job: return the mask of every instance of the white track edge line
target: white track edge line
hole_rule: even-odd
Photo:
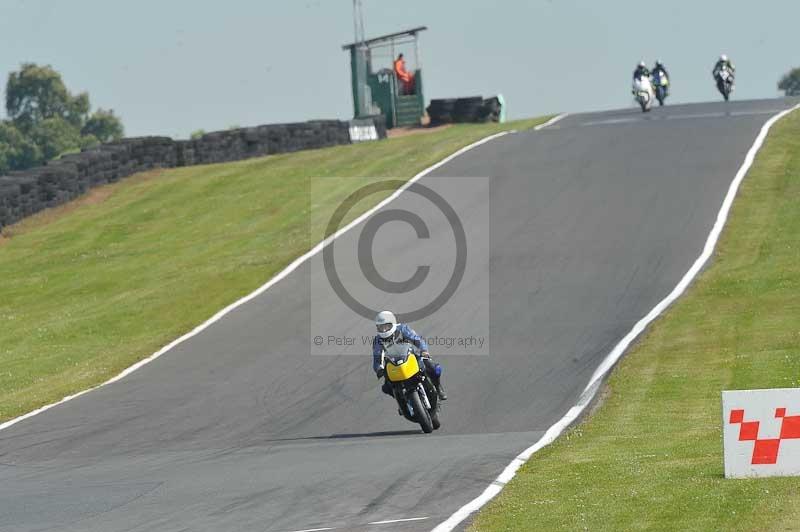
[[[538,131],[542,129],[546,128],[556,123],[569,116],[569,113],[563,113],[558,115],[557,115],[552,118],[546,122],[538,125],[533,128],[534,131]]]
[[[203,331],[232,311],[259,296],[322,250],[330,243],[392,201],[418,180],[463,154],[491,141],[516,132],[512,131],[504,131],[488,136],[458,150],[452,154],[415,175],[388,197],[338,231],[292,262],[275,276],[253,292],[227,306],[193,329],[160,349],[148,357],[130,366],[114,377],[98,385],[65,397],[58,401],[44,406],[0,424],[0,431],[99,388],[106,386],[120,380],[156,359],[173,348]],[[537,127],[538,129],[549,124],[554,123],[566,115],[560,115]]]
[[[381,525],[398,523],[413,522],[427,520],[431,517],[417,517],[415,518],[407,518],[388,520],[378,521],[367,523],[369,525]]]
[[[762,127],[729,188],[717,217],[701,254],[670,294],[655,306],[648,314],[635,324],[631,331],[624,337],[606,357],[594,373],[577,403],[533,445],[518,455],[488,487],[477,497],[460,508],[446,520],[434,528],[431,532],[450,532],[469,516],[494,498],[515,475],[518,469],[535,453],[552,442],[573,422],[577,419],[600,388],[601,381],[621,357],[624,352],[638,335],[683,293],[711,256],[715,248],[740,185],[753,163],[764,142],[771,127],[779,120],[790,113],[800,108],[798,104],[771,117]]]

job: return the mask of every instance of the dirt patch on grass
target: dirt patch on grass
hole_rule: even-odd
[[[416,127],[396,128],[388,130],[387,133],[388,138],[395,138],[413,135],[433,133],[439,131],[449,128],[452,124],[445,124],[440,126],[428,127]]]

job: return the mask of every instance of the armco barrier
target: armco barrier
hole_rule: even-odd
[[[95,186],[116,181],[133,174],[157,168],[166,168],[234,161],[254,157],[341,145],[364,140],[364,127],[372,123],[375,133],[372,138],[386,139],[385,117],[379,116],[357,121],[359,138],[351,138],[351,122],[332,120],[321,120],[299,123],[268,125],[208,133],[197,139],[179,142],[167,137],[152,137],[130,138],[102,145],[74,154],[66,155],[43,166],[0,176],[0,229],[44,209],[64,203],[79,196]]]

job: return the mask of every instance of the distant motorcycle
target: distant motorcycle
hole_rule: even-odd
[[[653,85],[649,77],[641,76],[643,77],[636,78],[633,83],[633,93],[643,112],[649,112],[651,108],[654,97],[654,92]]]
[[[657,71],[652,75],[655,92],[655,96],[658,101],[660,106],[664,106],[664,101],[668,95],[669,80],[665,72],[661,71]]]
[[[734,91],[735,79],[734,74],[727,65],[723,65],[716,76],[718,89],[723,96],[725,101],[729,101],[730,95]]]
[[[400,414],[408,420],[414,423],[418,423],[425,433],[429,433],[440,427],[438,397],[435,386],[427,376],[425,370],[425,365],[420,361],[418,353],[412,344],[401,342],[387,347],[382,356],[381,366],[384,370],[387,379],[392,386],[394,396],[398,404]]]

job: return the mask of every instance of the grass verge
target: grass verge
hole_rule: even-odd
[[[605,402],[591,417],[532,458],[509,485],[473,522],[470,531],[549,530],[723,530],[800,530],[800,482],[796,479],[725,480],[723,476],[720,390],[799,386],[800,374],[800,186],[800,113],[794,112],[775,125],[748,176],[744,180],[711,266],[699,277],[689,291],[659,319],[614,371],[607,385]]]
[[[378,177],[408,178],[471,142],[502,130],[532,128],[546,119],[534,119],[506,124],[460,125],[425,135],[413,135],[380,142],[273,156],[226,164],[190,167],[139,175],[94,191],[70,204],[39,214],[5,230],[0,240],[0,422],[103,382],[205,320],[218,310],[257,288],[312,246],[310,220],[327,220],[335,206],[354,189]],[[363,178],[327,181],[328,204],[309,206],[309,178],[328,176]],[[350,214],[351,219],[370,207],[361,203]]]

